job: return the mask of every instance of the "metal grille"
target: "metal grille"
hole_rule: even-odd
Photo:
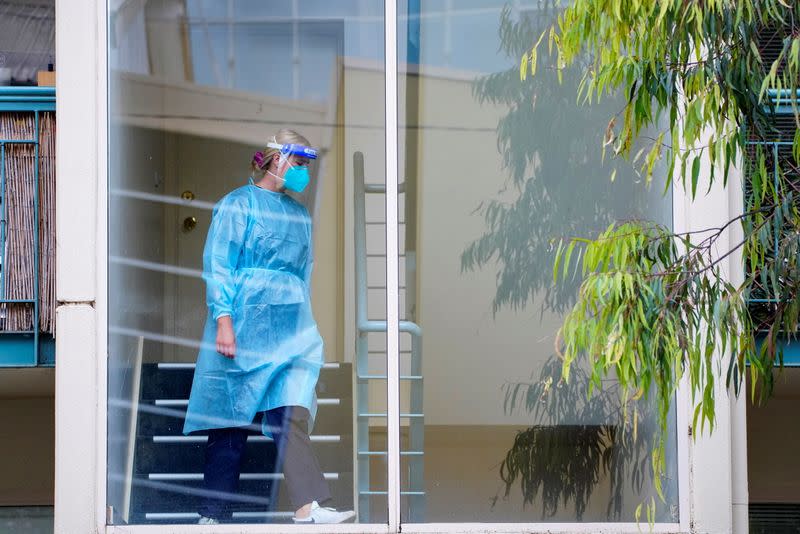
[[[749,530],[750,534],[796,534],[800,533],[800,504],[794,503],[749,503]]]

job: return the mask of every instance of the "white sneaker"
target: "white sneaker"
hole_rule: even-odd
[[[316,500],[311,505],[311,510],[309,516],[305,518],[301,518],[293,517],[293,521],[296,523],[334,524],[342,523],[354,518],[356,514],[353,510],[347,511],[338,511],[333,508],[319,506]]]
[[[220,523],[219,520],[213,518],[201,516],[198,522],[199,525],[215,525]]]

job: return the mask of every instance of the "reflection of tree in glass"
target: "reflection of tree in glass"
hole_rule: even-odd
[[[599,105],[581,106],[575,102],[575,87],[579,84],[582,70],[578,65],[564,71],[561,84],[555,70],[539,66],[539,75],[522,84],[516,63],[558,15],[552,2],[542,1],[534,15],[516,19],[510,8],[503,11],[500,22],[501,49],[515,66],[507,70],[488,75],[476,81],[472,93],[482,103],[506,106],[509,112],[497,124],[498,146],[510,178],[507,190],[500,192],[514,197],[511,202],[494,199],[481,204],[478,210],[486,220],[487,231],[467,247],[461,258],[462,270],[475,270],[491,264],[498,265],[494,312],[505,306],[517,311],[540,298],[542,311],[563,312],[572,306],[580,279],[579,275],[553,285],[553,238],[595,234],[616,220],[643,212],[647,196],[635,193],[633,167],[621,163],[613,183],[608,179],[616,162],[602,160],[603,129],[585,126],[602,124],[623,104],[610,98]],[[519,433],[499,469],[507,497],[516,483],[521,489],[525,504],[532,504],[541,493],[543,516],[553,515],[572,500],[580,520],[595,489],[605,478],[611,482],[607,516],[621,517],[627,479],[633,492],[641,496],[654,436],[652,410],[638,407],[636,431],[632,431],[636,403],[630,402],[626,421],[616,381],[594,385],[594,394],[588,398],[589,376],[582,370],[574,368],[569,385],[561,383],[561,360],[551,356],[535,383],[510,385],[507,390],[506,410],[527,409],[537,424]]]
[[[504,306],[519,310],[540,296],[543,308],[561,312],[571,307],[580,280],[576,278],[554,287],[552,273],[554,251],[551,244],[554,238],[591,235],[605,228],[612,220],[642,212],[644,196],[634,194],[632,166],[621,163],[614,183],[608,179],[616,162],[602,159],[603,128],[596,128],[623,106],[611,99],[589,106],[578,105],[575,100],[575,87],[580,83],[581,69],[576,66],[563,71],[563,84],[559,83],[555,70],[540,65],[538,74],[524,83],[520,82],[518,59],[553,21],[557,12],[550,1],[543,1],[535,14],[515,21],[511,9],[505,9],[501,16],[499,33],[502,51],[515,67],[477,79],[472,92],[481,104],[488,103],[508,107],[508,113],[500,119],[497,129],[497,145],[510,176],[507,193],[516,197],[511,202],[495,199],[484,202],[477,208],[486,221],[487,231],[465,249],[461,259],[462,270],[473,270],[492,264],[498,265],[496,293],[493,304],[495,311]]]
[[[627,415],[623,413],[616,381],[595,388],[595,393],[587,399],[590,377],[583,369],[573,369],[569,384],[561,383],[561,360],[553,355],[545,364],[537,381],[530,383],[517,383],[506,386],[505,410],[526,409],[539,424],[518,433],[500,468],[500,476],[505,485],[505,497],[517,483],[521,490],[525,504],[532,504],[541,493],[542,516],[552,516],[558,511],[559,503],[565,507],[573,500],[577,519],[581,520],[589,500],[598,484],[605,479],[609,479],[610,491],[606,514],[608,518],[620,518],[623,512],[625,481],[629,479],[631,490],[641,495],[646,476],[649,472],[650,449],[655,437],[652,412],[646,408],[637,414],[629,404]],[[637,431],[632,431],[634,417]]]

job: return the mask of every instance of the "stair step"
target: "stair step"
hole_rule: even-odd
[[[131,515],[132,522],[165,524],[195,522],[198,517],[197,511],[205,495],[202,472],[204,464],[207,433],[200,432],[187,436],[181,435],[194,372],[194,363],[143,364],[138,414]],[[343,509],[353,509],[353,430],[352,365],[334,363],[323,366],[317,386],[318,411],[311,439],[313,449],[329,483],[333,497],[332,506]],[[275,442],[255,430],[248,438],[242,464],[238,497],[232,507],[236,522],[291,522],[292,511],[281,483],[283,473],[275,473]],[[280,491],[277,503],[269,503],[270,492],[276,484]]]
[[[156,399],[153,404],[156,406],[179,407],[187,407],[189,403],[189,399]],[[335,398],[319,398],[317,402],[319,406],[337,406],[341,405],[341,399]]]
[[[137,514],[158,514],[197,510],[208,493],[201,478],[187,481],[151,480],[146,477],[136,477],[133,486],[135,507],[132,511]],[[238,494],[231,496],[231,509],[237,512],[262,513],[266,510],[270,510],[269,499],[275,479],[240,479]],[[352,473],[338,475],[337,479],[329,482],[333,498],[329,505],[342,509],[352,509],[353,504],[352,483]],[[281,512],[291,511],[292,507],[288,501],[284,485],[278,484],[278,502],[272,511]]]
[[[194,512],[171,512],[167,513],[144,513],[145,522],[150,523],[174,523],[183,524],[196,522],[200,517],[198,513]],[[273,520],[282,522],[291,523],[291,518],[295,513],[290,511],[284,512],[255,511],[253,512],[233,512],[233,520],[237,522],[247,522],[247,520],[262,520],[258,522],[266,520]],[[144,521],[136,521],[140,523]]]
[[[138,406],[138,416],[137,435],[143,437],[157,435],[182,435],[185,415],[185,407],[173,406],[163,403],[159,404],[144,402]],[[330,404],[326,403],[319,406],[313,430],[315,434],[336,434],[347,433],[352,434],[352,399],[336,399],[339,404]]]
[[[180,435],[156,435],[151,437],[154,443],[205,443],[208,439],[208,435],[190,435],[186,436]],[[342,439],[341,435],[310,435],[311,443],[339,443]],[[262,435],[250,435],[247,439],[248,442],[273,442],[273,438]]]
[[[145,401],[180,399],[187,399],[191,388],[195,364],[191,363],[151,363],[142,365],[141,388],[141,396],[140,400]],[[324,398],[335,398],[350,397],[352,388],[352,366],[348,363],[328,363],[323,366],[317,386],[318,396]]]
[[[203,480],[203,473],[150,473],[147,478],[148,480],[169,481],[194,481]],[[281,473],[240,473],[239,481],[250,480],[283,480],[285,476]],[[339,480],[339,473],[323,473],[325,480],[334,481]]]
[[[135,512],[172,512],[176,510],[197,510],[205,497],[213,493],[205,489],[202,481],[190,482],[151,481],[143,478],[136,478],[133,487],[135,507]],[[269,508],[269,499],[271,488],[275,481],[240,481],[238,494],[229,496],[231,510],[239,511],[252,511]]]
[[[201,472],[205,461],[205,441],[161,442],[154,442],[152,437],[137,437],[135,470],[137,475],[146,476],[150,473],[169,472]],[[321,468],[326,472],[352,472],[352,436],[342,436],[338,443],[327,443],[311,442]],[[244,454],[242,472],[256,473],[265,472],[274,472],[274,460],[276,449],[274,442],[264,440],[248,440]]]

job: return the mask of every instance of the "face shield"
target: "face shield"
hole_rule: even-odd
[[[303,165],[291,165],[288,160],[291,155],[308,159],[313,160],[317,159],[317,150],[307,146],[298,144],[288,144],[268,143],[267,147],[279,150],[281,161],[285,161],[289,166],[282,176],[275,175],[282,183],[283,187],[291,191],[298,193],[302,193],[308,185],[310,181],[310,177],[307,166]],[[263,163],[263,153],[258,152],[254,155],[254,159],[261,166]]]

